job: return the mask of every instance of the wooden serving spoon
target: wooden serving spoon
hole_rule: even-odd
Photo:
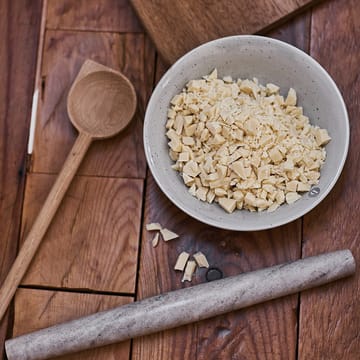
[[[41,242],[78,168],[90,145],[93,140],[107,138],[115,135],[122,131],[129,123],[135,113],[136,105],[136,95],[133,85],[125,76],[118,72],[88,60],[84,64],[69,92],[67,104],[68,113],[72,123],[79,132],[79,136],[76,140],[43,206],[23,244],[15,261],[0,290],[0,321],[4,315]]]

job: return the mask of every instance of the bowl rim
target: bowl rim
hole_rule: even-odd
[[[155,181],[161,190],[171,202],[189,216],[201,222],[214,227],[226,230],[239,231],[253,231],[266,230],[281,226],[289,223],[300,218],[315,208],[319,203],[323,201],[333,188],[338,180],[344,167],[348,153],[350,140],[350,128],[348,112],[342,95],[338,87],[333,79],[327,71],[315,59],[305,52],[294,46],[283,41],[269,37],[257,35],[233,35],[216,39],[197,46],[179,58],[163,75],[153,91],[148,102],[144,118],[143,133],[143,141],[146,160],[153,177]],[[301,211],[289,217],[270,223],[265,226],[260,225],[264,222],[259,222],[259,226],[246,227],[242,222],[236,226],[226,226],[219,222],[208,220],[203,218],[190,208],[180,204],[173,198],[172,194],[169,194],[162,184],[156,171],[156,167],[151,160],[151,149],[147,140],[147,126],[150,117],[149,110],[152,103],[157,94],[169,80],[167,75],[193,54],[201,49],[220,44],[225,41],[232,41],[238,39],[245,40],[251,40],[256,39],[270,42],[288,49],[299,55],[304,56],[310,62],[327,78],[334,89],[340,101],[345,117],[344,137],[345,139],[345,148],[338,168],[327,188],[312,203]]]

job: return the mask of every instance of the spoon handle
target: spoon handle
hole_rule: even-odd
[[[75,174],[84,156],[92,141],[92,137],[85,133],[80,133],[73,146],[48,196],[21,248],[7,276],[4,281],[0,290],[0,320],[2,319],[15,293],[17,288],[26,272],[56,212]]]

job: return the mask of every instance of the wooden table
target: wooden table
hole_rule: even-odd
[[[193,220],[173,206],[158,189],[146,167],[142,144],[142,122],[147,101],[154,86],[166,69],[127,1],[123,0],[2,0],[0,4],[0,77],[2,85],[0,91],[0,282],[4,278],[76,136],[66,116],[66,97],[71,83],[85,58],[90,58],[124,72],[133,82],[138,92],[139,104],[136,116],[128,130],[120,136],[93,145],[54,220],[32,265],[17,292],[15,301],[0,327],[1,353],[2,358],[4,339],[120,304],[124,304],[163,292],[191,285],[181,283],[179,274],[172,270],[177,255],[184,250],[193,253],[200,250],[206,254],[211,264],[219,268],[226,276],[332,250],[350,248],[360,265],[359,226],[360,180],[360,107],[360,2],[355,0],[333,0],[325,1],[265,35],[284,40],[306,51],[323,65],[335,79],[345,98],[351,120],[351,142],[349,156],[343,173],[334,190],[317,208],[300,220],[269,231],[242,233],[218,230]],[[177,329],[71,356],[64,359],[264,359],[360,359],[360,279],[358,270],[356,276],[346,280]],[[159,222],[180,234],[180,239],[152,248],[151,235],[143,228],[147,222]],[[39,86],[40,94],[34,149],[32,156],[26,155],[32,98],[35,84]],[[205,271],[198,271],[192,284],[205,282]]]

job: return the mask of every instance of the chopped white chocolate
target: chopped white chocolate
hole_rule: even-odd
[[[196,192],[196,196],[198,199],[202,201],[206,201],[207,198],[206,198],[208,190],[207,188],[203,187],[199,187]]]
[[[179,237],[179,235],[165,228],[164,228],[160,230],[160,232],[164,241],[167,241],[172,240]]]
[[[273,94],[277,94],[280,89],[279,87],[271,83],[268,83],[266,86],[267,91],[269,95]]]
[[[297,191],[301,192],[305,192],[309,191],[311,187],[310,184],[299,182],[297,186]]]
[[[219,205],[229,213],[231,213],[235,210],[236,206],[236,200],[234,199],[230,199],[223,197],[221,198],[219,198]]]
[[[245,204],[250,205],[248,206],[256,207],[256,197],[253,193],[249,192],[247,192],[245,198],[244,197]]]
[[[298,181],[294,180],[289,182],[286,184],[286,191],[291,192],[296,192],[297,190],[298,185]]]
[[[302,197],[300,196],[302,195],[297,194],[299,193],[293,192],[288,192],[286,195],[286,202],[289,204],[293,203]]]
[[[213,190],[209,190],[206,196],[206,200],[208,203],[212,203],[214,201],[215,197],[216,196],[214,191]]]
[[[175,117],[174,124],[174,129],[175,129],[177,134],[180,135],[182,133],[184,122],[184,117],[180,115],[178,115]]]
[[[326,145],[331,139],[331,138],[328,134],[327,130],[325,129],[316,129],[315,134],[315,138],[318,146]]]
[[[238,191],[234,191],[232,194],[233,198],[237,201],[242,201],[244,199],[244,195],[241,191],[237,190]]]
[[[284,203],[285,199],[285,195],[283,191],[282,190],[278,190],[275,196],[275,198],[277,203],[280,204]]]
[[[159,233],[156,233],[152,240],[152,246],[155,247],[158,245],[159,241]]]
[[[182,282],[188,281],[190,282],[192,281],[192,277],[195,271],[196,267],[196,262],[192,260],[189,260],[186,265],[185,271],[182,280]]]
[[[195,161],[191,160],[187,162],[186,162],[183,168],[183,173],[184,173],[192,177],[196,177],[201,171],[198,166],[198,165]]]
[[[189,152],[183,152],[178,155],[178,159],[176,159],[180,162],[187,162],[191,159],[190,158]]]
[[[222,189],[224,188],[217,187],[219,188],[215,188],[214,192],[216,196],[220,197],[218,198],[225,196],[227,194],[226,190]]]
[[[168,109],[167,115],[169,119],[174,119],[176,115],[176,111],[172,109]]]
[[[182,146],[180,140],[177,138],[175,138],[168,143],[168,144],[171,149],[175,152],[181,152]]]
[[[279,163],[283,158],[283,156],[281,152],[280,152],[278,148],[274,148],[269,151],[269,155],[271,159],[274,163]]]
[[[215,68],[212,73],[201,78],[189,81],[181,93],[174,96],[171,101],[166,124],[166,135],[169,140],[169,155],[173,162],[172,168],[180,173],[185,184],[189,189],[189,193],[202,201],[217,203],[228,212],[232,212],[236,209],[245,209],[251,211],[275,211],[281,204],[294,202],[313,185],[319,183],[320,169],[326,158],[325,146],[331,139],[327,131],[311,124],[308,117],[303,114],[303,108],[297,105],[297,95],[294,89],[290,88],[285,99],[280,94],[280,89],[277,85],[269,83],[264,86],[260,84],[257,79],[238,79],[234,81],[231,76],[219,77]]]
[[[189,193],[193,196],[196,196],[196,185],[193,183],[189,189],[189,191],[188,189]]]
[[[201,267],[209,268],[209,264],[205,255],[200,251],[193,255],[193,257],[195,260],[198,266]]]
[[[183,136],[182,139],[182,143],[185,145],[189,146],[193,146],[195,143],[194,138],[189,136]]]
[[[297,96],[295,90],[292,88],[290,88],[288,92],[287,99],[286,97],[285,104],[288,105],[295,106],[297,102]]]
[[[230,167],[240,178],[245,180],[246,179],[250,176],[251,170],[251,168],[245,168],[244,165],[243,161],[240,160],[233,163],[232,163]]]
[[[268,207],[267,212],[272,212],[276,210],[280,205],[278,203],[274,203]]]
[[[150,224],[146,224],[146,230],[149,231],[158,231],[162,230],[162,226],[158,223],[148,223]]]
[[[175,95],[171,101],[171,104],[177,106],[175,105],[179,105],[181,104],[183,100],[183,96],[179,94],[180,95]]]
[[[232,83],[233,81],[231,76],[224,76],[223,79],[224,82],[227,83]]]
[[[215,68],[207,77],[208,80],[217,79],[218,73],[217,74],[217,69]]]
[[[178,257],[176,263],[174,267],[175,270],[184,271],[185,267],[190,255],[187,252],[183,251]]]
[[[194,178],[184,173],[183,172],[182,176],[184,183],[189,186],[193,185],[194,182]]]

